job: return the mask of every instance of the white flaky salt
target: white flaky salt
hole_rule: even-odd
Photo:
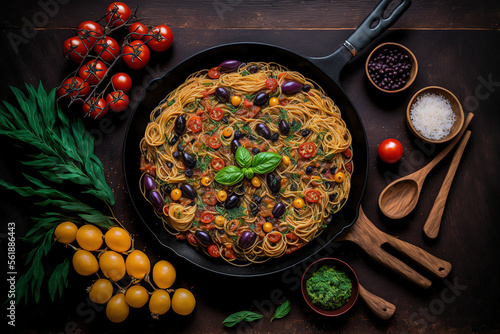
[[[448,135],[455,121],[455,115],[452,110],[450,103],[444,96],[436,94],[427,93],[417,97],[416,101],[412,105],[410,109],[410,118],[414,128],[423,136],[429,139],[435,140],[439,140]]]

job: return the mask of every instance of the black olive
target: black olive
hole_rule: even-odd
[[[167,162],[167,166],[168,168],[172,168],[173,167],[173,163],[171,162]]]
[[[243,136],[242,132],[240,130],[236,130],[234,133],[234,139],[241,139]]]
[[[253,195],[252,200],[254,202],[257,204],[260,204],[262,200],[262,198],[256,195]]]
[[[185,176],[190,177],[194,176],[193,175],[193,170],[189,169],[188,168],[185,172]]]
[[[280,191],[281,185],[281,178],[278,174],[274,173],[268,173],[266,177],[266,182],[270,190],[274,193],[276,193]]]
[[[205,232],[206,231],[197,230],[194,235],[196,239],[200,244],[204,246],[208,246],[213,243],[212,239],[209,233]]]
[[[187,184],[183,184],[180,188],[181,191],[183,196],[190,199],[194,199],[197,197],[197,193],[196,191],[191,185]]]
[[[160,190],[166,195],[170,195],[171,190],[171,186],[169,184],[165,184],[161,186]]]
[[[186,127],[186,123],[185,118],[181,115],[179,115],[176,119],[174,125],[175,132],[180,136],[185,132]]]
[[[307,166],[305,171],[307,175],[310,175],[313,171],[314,167],[310,165],[311,166]]]
[[[183,152],[184,151],[184,147],[182,145],[178,144],[177,149],[179,152]]]
[[[196,140],[196,138],[192,138],[190,142],[192,145]]]
[[[172,154],[173,158],[177,160],[179,160],[181,157],[180,153],[178,151],[174,151]]]
[[[229,90],[223,87],[219,87],[215,89],[215,94],[217,97],[221,102],[225,102],[229,101],[230,97],[230,93]]]
[[[274,218],[279,218],[286,210],[286,209],[285,205],[281,202],[279,202],[273,207],[272,214]]]
[[[252,74],[257,72],[259,69],[257,65],[252,65],[248,67],[247,70],[248,72]]]
[[[229,120],[227,116],[223,116],[223,118],[221,120],[223,124],[228,124],[229,122]]]
[[[279,138],[279,134],[277,132],[273,132],[271,136],[271,141],[274,142],[278,140]]]
[[[187,166],[185,167],[191,168],[195,167],[197,163],[197,160],[192,156],[186,152],[183,152],[182,156],[184,164]]]
[[[266,139],[270,139],[271,135],[271,132],[267,125],[263,123],[260,123],[256,125],[255,130],[256,133]]]
[[[259,153],[260,153],[260,149],[256,148],[253,148],[252,151],[253,154],[255,155]]]
[[[188,205],[191,206],[193,206],[197,203],[195,201],[191,201]]]
[[[265,93],[262,92],[258,94],[257,95],[254,99],[253,104],[256,106],[261,106],[267,103],[269,99],[269,96]]]
[[[241,236],[238,242],[238,244],[242,249],[246,249],[252,246],[254,243],[256,239],[257,235],[252,231],[244,231]]]
[[[310,85],[306,84],[302,87],[302,91],[306,92],[306,93],[310,91],[311,87]]]
[[[282,135],[286,136],[288,135],[290,131],[290,127],[289,125],[285,120],[281,119],[278,124],[280,132]]]
[[[324,174],[328,172],[328,169],[324,168],[321,172],[321,174]]]
[[[238,140],[234,139],[233,138],[233,142],[232,140],[230,147],[231,147],[231,151],[234,155],[235,154],[238,148],[238,147],[242,146],[240,142]]]
[[[311,130],[307,129],[303,129],[305,130],[302,130],[301,134],[304,138],[310,135],[311,134]]]
[[[232,195],[230,195],[228,199],[224,202],[224,207],[227,209],[232,209],[238,206],[240,202],[240,197],[234,194]]]
[[[330,172],[332,175],[336,173],[337,168],[335,165],[330,168]]]
[[[179,137],[176,135],[175,134],[171,140],[170,139],[170,144],[173,145],[178,141]]]

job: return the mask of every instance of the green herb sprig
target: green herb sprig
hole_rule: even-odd
[[[238,324],[242,321],[244,321],[251,322],[262,318],[264,316],[263,315],[255,313],[256,312],[246,311],[241,311],[232,314],[225,319],[222,324],[226,327],[232,327]]]
[[[274,315],[273,316],[270,321],[271,322],[275,319],[280,319],[284,317],[290,313],[291,309],[291,304],[289,300],[287,298],[287,300],[277,307],[277,308]]]

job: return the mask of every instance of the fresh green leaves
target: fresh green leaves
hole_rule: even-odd
[[[222,324],[226,327],[232,327],[238,324],[242,321],[244,321],[251,322],[262,318],[264,316],[254,312],[248,311],[241,311],[232,314],[225,319]]]
[[[221,184],[228,185],[234,185],[241,181],[243,177],[252,178],[255,172],[257,174],[263,174],[271,172],[280,164],[282,159],[279,154],[272,152],[263,152],[256,154],[253,158],[246,148],[239,146],[235,154],[238,165],[242,166],[242,169],[239,168],[233,165],[225,167],[218,172],[215,177],[215,181]]]
[[[275,319],[280,319],[284,317],[290,313],[291,309],[291,304],[289,300],[287,299],[284,303],[277,307],[277,308],[274,315],[273,316],[270,321],[272,322]]]
[[[56,267],[51,276],[48,282],[48,291],[53,303],[56,293],[58,293],[60,298],[64,289],[68,284],[68,279],[67,279],[70,261],[69,262],[69,258],[65,258],[65,260]]]
[[[227,220],[231,220],[246,217],[246,208],[244,207],[238,207],[231,209],[227,209],[219,208],[217,205],[215,208],[217,212],[221,215],[225,216]]]

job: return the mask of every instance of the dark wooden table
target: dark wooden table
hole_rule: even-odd
[[[314,332],[467,333],[487,333],[500,331],[498,312],[500,285],[497,262],[500,257],[498,206],[500,152],[498,144],[500,140],[500,35],[499,26],[500,4],[493,0],[467,1],[417,0],[403,17],[371,47],[386,40],[404,44],[414,52],[419,61],[419,74],[410,89],[398,95],[380,95],[369,85],[364,73],[364,64],[368,52],[359,53],[342,74],[341,84],[359,112],[366,129],[369,147],[369,176],[362,204],[368,216],[378,228],[412,243],[453,264],[453,270],[444,281],[434,280],[429,290],[422,290],[374,262],[356,246],[344,243],[332,254],[351,264],[363,286],[397,306],[395,317],[384,322],[373,316],[362,301],[348,315],[333,319],[321,317],[308,309],[297,286],[301,265],[285,273],[259,279],[239,279],[217,276],[194,267],[156,244],[133,210],[125,187],[122,169],[121,150],[128,118],[111,117],[112,125],[87,124],[89,131],[96,135],[96,153],[103,162],[107,179],[115,194],[116,202],[114,211],[118,218],[136,237],[136,248],[145,250],[152,260],[167,259],[175,265],[178,275],[175,287],[189,287],[197,297],[197,308],[191,316],[181,317],[170,312],[158,321],[151,320],[146,310],[134,310],[124,323],[116,325],[107,321],[102,307],[91,304],[83,287],[90,285],[90,279],[70,272],[69,286],[61,299],[51,304],[47,293],[43,293],[41,302],[18,306],[15,331],[23,333],[50,333],[145,332],[165,332],[204,333],[221,332],[310,333]],[[214,45],[240,41],[254,41],[274,44],[308,56],[327,55],[339,47],[378,2],[370,0],[350,1],[313,1],[217,0],[189,1],[127,1],[131,7],[139,5],[138,15],[149,24],[168,24],[176,35],[172,51],[152,57],[152,71],[137,73],[132,101],[136,103],[146,82],[168,70],[190,55]],[[422,228],[447,171],[451,156],[440,163],[428,177],[416,210],[406,218],[396,221],[384,217],[377,205],[378,195],[392,178],[406,175],[425,165],[442,147],[431,149],[421,147],[406,127],[404,117],[408,100],[417,90],[430,85],[438,85],[449,89],[460,99],[466,114],[473,111],[476,115],[471,125],[472,134],[450,192],[439,237],[433,242],[424,238]],[[0,21],[2,53],[0,58],[1,100],[12,99],[9,85],[21,88],[25,82],[36,85],[40,80],[46,88],[57,87],[72,67],[61,55],[61,43],[73,34],[80,21],[100,19],[109,2],[95,1],[43,0],[39,2],[18,0],[0,4]],[[29,221],[29,202],[2,190],[0,208],[1,226],[1,253],[5,255],[7,247],[5,234],[7,222],[15,222],[18,237],[27,232]],[[404,159],[393,167],[381,163],[377,156],[377,145],[388,136],[399,139],[405,148]],[[221,326],[223,319],[233,312],[247,309],[267,314],[262,320],[231,329]],[[15,148],[2,145],[4,153],[0,163],[2,177],[12,180],[16,172],[11,156],[15,156]],[[285,297],[292,301],[292,311],[285,319],[268,322],[277,302]],[[19,241],[17,248],[19,265],[28,247]],[[2,277],[4,277],[6,256],[2,256]],[[50,256],[71,256],[69,252]]]

